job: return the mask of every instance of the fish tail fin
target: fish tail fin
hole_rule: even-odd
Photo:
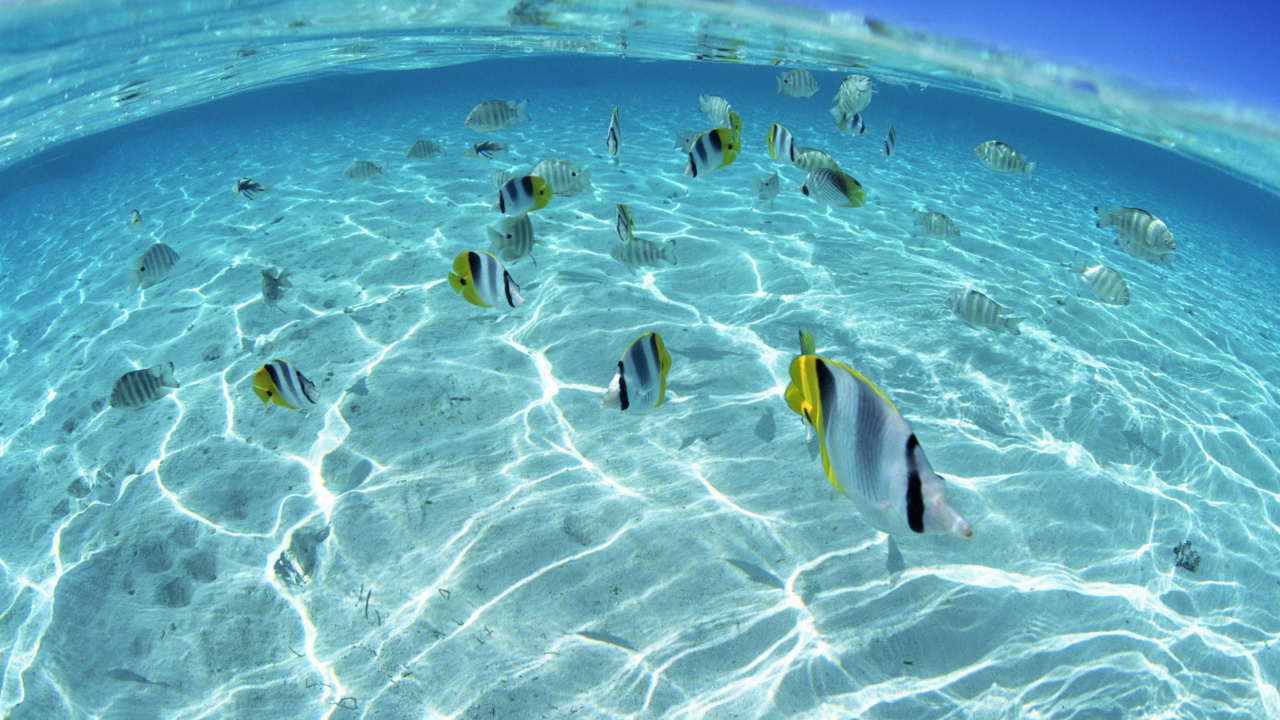
[[[520,120],[528,120],[527,110],[529,103],[529,99],[525,99],[516,105],[514,109],[516,113],[516,117]]]
[[[757,178],[753,178],[753,193],[759,193],[763,191],[765,187],[765,183]]]
[[[783,88],[783,77],[780,75],[776,77],[777,85],[777,93],[781,95]]]
[[[579,182],[582,187],[590,185],[592,169],[587,167],[579,172]]]
[[[174,367],[172,362],[168,362],[159,366],[161,371],[159,377],[161,385],[166,387],[179,388],[180,384],[176,380],[173,375]]]
[[[1024,168],[1024,173],[1027,178],[1033,180],[1033,172],[1037,166],[1037,162],[1027,162]]]
[[[290,270],[282,270],[276,278],[278,284],[282,287],[289,288],[293,287],[292,283],[287,278]]]
[[[1095,206],[1094,209],[1099,216],[1096,227],[1101,228],[1107,227],[1115,224],[1114,216],[1111,212],[1103,209],[1099,206]]]
[[[136,293],[140,286],[142,279],[141,272],[136,269],[127,270],[127,274],[131,281],[131,285],[130,294]]]
[[[1025,318],[1014,317],[1004,318],[1003,326],[1008,332],[1014,335],[1021,335],[1019,325]]]
[[[1093,260],[1087,255],[1076,250],[1071,268],[1072,272],[1079,273],[1083,273],[1090,266],[1094,264]]]
[[[676,242],[673,238],[665,244],[662,249],[662,257],[673,265],[677,265],[676,254],[675,256]]]
[[[503,234],[491,227],[486,227],[487,232],[490,242],[490,246],[488,252],[492,254],[497,252],[502,249],[505,237]],[[457,274],[451,272],[450,277],[451,285],[453,282],[452,278]],[[455,286],[455,290],[459,290],[459,286]]]

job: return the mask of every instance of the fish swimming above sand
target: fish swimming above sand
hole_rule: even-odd
[[[518,176],[509,180],[500,188],[498,200],[492,208],[507,215],[517,215],[546,207],[553,195],[553,189],[545,179],[537,176]]]
[[[1024,175],[1027,179],[1032,179],[1032,172],[1036,169],[1037,164],[1004,143],[997,141],[987,141],[975,147],[975,154],[985,167],[994,171],[1017,175]]]
[[[688,131],[690,132],[678,133],[676,134],[674,147],[681,149],[686,154],[690,152],[694,144],[698,139],[702,133],[698,131]]]
[[[634,239],[634,219],[632,214],[626,204],[616,204],[615,228],[620,243],[627,244],[631,243]]]
[[[600,408],[615,408],[625,411],[642,411],[660,407],[664,402],[671,359],[658,332],[651,332],[637,338],[626,350],[619,361],[608,389],[600,404]]]
[[[773,123],[770,128],[767,144],[771,158],[785,164],[795,164],[799,151],[795,145],[793,137],[786,127],[778,123]]]
[[[405,154],[410,160],[417,161],[433,158],[442,154],[443,150],[440,144],[431,140],[417,140],[408,149]]]
[[[891,157],[896,150],[896,130],[895,125],[891,124],[886,136],[882,151],[883,157]]]
[[[825,152],[815,149],[795,146],[796,156],[794,166],[807,173],[819,169],[840,170],[840,165],[832,156]]]
[[[818,91],[819,87],[816,79],[810,71],[803,69],[795,69],[776,76],[778,93],[788,97],[799,98],[809,98]]]
[[[768,201],[773,208],[774,201],[780,192],[780,177],[776,171],[769,176],[762,178],[753,179],[753,191],[757,196],[760,201]]]
[[[346,167],[342,174],[343,178],[349,181],[357,183],[369,181],[384,174],[382,167],[379,165],[369,161],[358,160],[353,162]]]
[[[1130,305],[1130,296],[1126,281],[1118,272],[1111,268],[1095,262],[1092,258],[1085,254],[1077,251],[1074,256],[1071,271],[1080,274],[1083,281],[1094,293],[1101,302],[1114,305]]]
[[[253,377],[253,391],[263,402],[267,408],[272,402],[288,409],[297,409],[318,403],[319,396],[313,383],[287,361],[278,358],[260,367]]]
[[[137,370],[126,373],[114,383],[109,402],[111,407],[135,409],[155,401],[166,395],[169,389],[181,387],[173,377],[174,367],[172,361],[146,369]]]
[[[448,277],[452,288],[471,304],[486,308],[493,307],[506,311],[520,306],[525,302],[519,293],[519,287],[499,260],[490,253],[482,251],[464,251],[457,256]]]
[[[1099,217],[1097,224],[1097,228],[1114,227],[1118,244],[1134,257],[1156,263],[1167,262],[1164,256],[1176,251],[1177,245],[1174,237],[1164,222],[1146,210],[1116,205],[1112,205],[1108,211],[1098,207],[1093,208]]]
[[[464,121],[467,126],[479,132],[492,132],[505,128],[513,126],[519,122],[528,120],[527,110],[529,102],[527,99],[519,102],[495,100],[483,102],[474,107]]]
[[[825,204],[842,207],[861,207],[865,201],[865,191],[857,180],[839,170],[818,169],[808,173],[804,182],[798,189],[805,195]]]
[[[960,230],[954,221],[945,214],[933,212],[926,212],[919,209],[914,209],[914,225],[923,229],[931,235],[939,239],[946,240],[960,236]]]
[[[620,148],[621,136],[619,118],[619,109],[616,105],[611,115],[606,142],[606,148],[614,163],[617,163],[617,156]]]
[[[233,192],[238,194],[249,200],[255,199],[259,193],[265,192],[269,189],[251,178],[242,178],[233,183]]]
[[[839,113],[835,118],[837,129],[850,135],[856,136],[868,133],[867,132],[865,121],[860,113],[848,114]]]
[[[804,352],[792,360],[785,396],[788,406],[810,425],[818,437],[824,474],[837,490],[851,498],[866,521],[878,530],[892,534],[947,533],[967,538],[973,534],[970,524],[951,506],[946,496],[944,480],[934,472],[910,425],[884,393],[863,376],[846,365]]]
[[[717,95],[700,94],[698,98],[699,106],[699,111],[703,113],[714,127],[732,128],[731,116],[735,114],[732,107],[725,98]]]
[[[278,300],[282,298],[285,289],[294,287],[287,278],[288,270],[283,271],[278,274],[268,269],[262,269],[262,294],[264,302],[271,308],[276,308]]]
[[[539,242],[535,239],[533,228],[528,213],[514,217],[503,217],[498,229],[491,227],[486,228],[491,245],[488,252],[496,256],[500,255],[503,260],[514,262],[526,256],[531,256],[534,245]]]
[[[140,213],[137,209],[133,209],[128,222],[129,228],[136,233],[140,233],[142,229],[143,219]]]
[[[179,258],[178,254],[169,246],[163,243],[156,243],[149,248],[135,262],[135,267],[127,272],[132,280],[131,294],[140,288],[146,289],[155,285],[170,277]]]
[[[630,243],[617,243],[611,248],[610,256],[627,267],[631,273],[635,274],[637,267],[658,267],[664,262],[673,265],[677,265],[675,253],[675,239],[670,240],[663,244],[656,243],[638,238],[634,238]]]
[[[476,143],[466,151],[465,156],[478,159],[491,160],[507,150],[506,146],[500,143],[494,141],[484,140]]]
[[[545,159],[533,168],[531,175],[542,178],[549,182],[555,196],[573,196],[591,187],[591,168],[580,169],[578,163],[556,159]]]
[[[739,152],[738,135],[728,128],[716,128],[703,133],[695,142],[689,153],[684,176],[696,178],[713,170],[725,167],[733,163]]]
[[[984,328],[999,332],[1007,332],[1014,335],[1020,335],[1019,324],[1026,318],[1016,318],[1005,315],[1006,309],[981,292],[967,289],[960,289],[949,294],[945,300],[947,307],[969,326],[976,328]]]
[[[489,184],[496,190],[500,189],[507,182],[514,177],[511,172],[503,170],[495,170],[490,176]]]

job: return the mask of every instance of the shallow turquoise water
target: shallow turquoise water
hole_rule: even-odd
[[[1164,150],[1012,104],[911,83],[879,82],[861,138],[838,134],[825,111],[843,72],[814,70],[822,89],[809,100],[777,96],[773,68],[561,56],[324,79],[245,93],[64,144],[3,172],[0,231],[7,401],[0,410],[3,712],[14,718],[453,717],[863,717],[874,718],[1259,717],[1277,714],[1277,440],[1276,197]],[[781,399],[799,326],[814,331],[820,354],[848,363],[882,388],[911,422],[975,537],[899,537],[892,545],[825,481],[800,422]],[[494,169],[526,170],[550,156],[592,167],[593,189],[534,213],[536,259],[507,264],[528,303],[504,318],[461,301],[444,278],[459,251],[486,248]],[[597,407],[619,355],[638,334],[660,331],[673,358],[668,403],[635,418]],[[804,175],[770,160],[763,141],[771,121],[833,155],[868,191],[864,208],[825,208],[795,191]],[[696,180],[685,178],[675,134],[707,128],[696,95],[723,94],[744,118],[744,152],[733,165]],[[1095,222],[1094,205],[1144,206],[1165,220],[1179,241],[1171,268],[1129,258]],[[275,356],[288,359],[317,383],[322,404],[306,413],[263,407],[251,391],[253,372]],[[529,97],[531,121],[493,134],[511,149],[492,163],[462,156],[481,136],[461,123],[477,101]],[[677,241],[679,264],[633,275],[611,258],[615,202],[631,206],[639,238]],[[122,372],[171,360],[182,388],[137,412],[102,407]],[[978,288],[1026,319],[1018,337],[965,327],[942,302],[960,287]],[[1134,299],[1128,308],[1100,304],[1067,266],[1078,249],[1121,271]],[[157,239],[183,256],[170,280],[132,296],[122,272]],[[972,147],[999,138],[1040,163],[1034,182],[985,170]],[[296,285],[274,311],[260,300],[260,270],[288,267]],[[948,213],[963,233],[948,242],[917,233],[912,208]],[[293,585],[274,569],[286,548],[315,558],[310,583]],[[620,106],[624,144],[615,166],[603,150],[609,111]],[[784,188],[771,208],[750,194],[751,180],[779,170]],[[382,163],[387,176],[353,185],[341,170],[356,159]],[[411,164],[403,152],[417,138],[443,142],[445,156]],[[1194,573],[1175,567],[1173,547],[1190,539],[1203,561]],[[272,187],[251,203],[228,190],[242,176]],[[898,129],[894,156],[879,152],[889,122]],[[125,223],[134,207],[145,217],[137,235]]]

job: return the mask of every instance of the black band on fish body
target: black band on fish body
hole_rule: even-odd
[[[908,481],[906,499],[906,508],[908,524],[911,530],[917,533],[924,533],[925,529],[924,524],[925,505],[922,493],[922,484],[915,458],[915,452],[918,448],[918,440],[913,433],[908,439],[906,445],[906,455],[908,474]]]
[[[511,288],[514,282],[508,273],[504,271],[504,292],[508,306],[513,308],[516,306],[512,297]]]
[[[474,251],[468,253],[468,264],[471,276],[479,289],[485,286],[480,282],[480,278],[484,277],[482,271],[482,259],[480,255]]]
[[[626,410],[629,406],[629,401],[625,377],[625,365],[623,361],[619,361],[618,365],[619,397],[621,410]]]

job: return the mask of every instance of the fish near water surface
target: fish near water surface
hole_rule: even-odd
[[[788,97],[799,98],[809,98],[818,91],[819,87],[816,79],[810,71],[803,69],[796,69],[776,76],[778,93]]]
[[[465,119],[465,124],[474,130],[481,132],[492,132],[505,128],[513,126],[519,122],[528,120],[527,109],[530,100],[520,101],[505,101],[497,100],[482,102],[472,109]]]
[[[1032,174],[1037,166],[1036,162],[1031,162],[1028,158],[1002,142],[996,141],[987,141],[975,147],[975,154],[985,167],[997,172],[1024,176],[1029,179],[1033,179]]]
[[[619,119],[619,109],[616,105],[611,116],[606,143],[606,149],[616,165],[621,141],[621,135]]]

